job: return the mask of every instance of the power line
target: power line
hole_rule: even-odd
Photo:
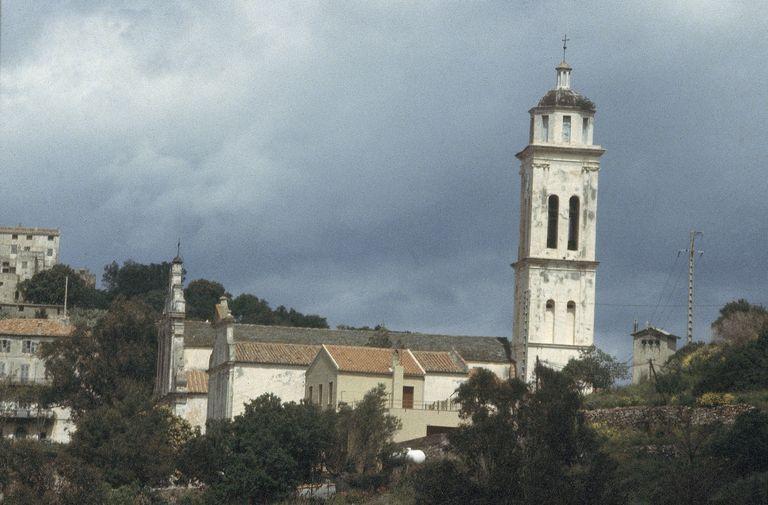
[[[678,252],[674,259],[670,268],[668,271],[666,279],[661,290],[659,294],[659,298],[650,319],[651,321],[655,320],[656,313],[660,305],[661,305],[662,299],[674,271],[674,267],[675,267],[680,256],[680,253]]]

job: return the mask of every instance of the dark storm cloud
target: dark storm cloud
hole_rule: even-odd
[[[234,293],[247,291],[302,310],[327,315],[333,324],[386,324],[391,328],[475,334],[510,335],[518,217],[517,151],[527,142],[527,111],[553,84],[560,32],[569,32],[575,87],[598,103],[597,138],[607,149],[599,181],[597,343],[624,358],[628,353],[627,333],[635,316],[683,332],[684,307],[655,307],[666,281],[665,305],[684,304],[683,258],[674,262],[692,226],[705,232],[698,282],[698,334],[704,338],[718,305],[738,295],[766,303],[766,123],[766,16],[746,2],[656,2],[609,6],[569,2],[299,3],[227,2],[208,4],[138,2],[36,4],[4,2],[2,34],[2,206],[5,222],[62,227],[62,259],[98,271],[111,260],[161,261],[173,256],[176,238],[181,235],[189,276],[219,279]]]

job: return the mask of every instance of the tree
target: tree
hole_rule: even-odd
[[[370,336],[366,346],[370,347],[385,348],[391,348],[393,345],[389,337],[389,330],[385,326],[381,325],[377,325],[374,332]]]
[[[601,451],[594,432],[586,425],[580,412],[581,396],[569,376],[541,366],[536,366],[537,388],[533,390],[519,379],[502,380],[488,370],[479,369],[458,390],[456,400],[459,404],[461,418],[472,421],[449,435],[451,450],[459,460],[446,478],[465,482],[459,490],[474,489],[470,503],[528,504],[533,503],[564,504],[624,504],[626,499],[615,478],[613,461]],[[428,466],[414,478],[433,476],[444,491],[452,489]],[[447,503],[467,503],[466,495],[461,491],[460,497],[441,497]],[[433,498],[426,496],[425,503],[436,503]]]
[[[112,486],[135,484],[143,486],[158,486],[166,484],[176,468],[178,455],[183,445],[192,435],[192,430],[186,422],[172,414],[166,407],[155,405],[142,389],[127,392],[125,396],[110,403],[99,406],[82,414],[78,420],[77,427],[67,451],[77,458],[99,468],[103,473],[104,479]]]
[[[93,329],[81,324],[77,326],[73,334],[42,345],[40,353],[45,363],[50,382],[45,395],[46,400],[72,408],[76,416],[87,410],[94,409],[121,398],[128,392],[140,389],[147,398],[151,395],[154,381],[157,343],[156,312],[142,302],[121,299],[113,303],[108,313],[98,321]]]
[[[228,295],[223,285],[217,282],[204,279],[198,279],[189,283],[184,292],[186,301],[187,318],[212,321],[215,316],[215,306],[220,300],[222,296]]]
[[[170,263],[166,262],[158,263],[142,264],[129,260],[123,263],[122,268],[117,262],[113,262],[105,267],[102,280],[105,287],[110,296],[115,297],[122,296],[128,298],[139,298],[158,311],[162,310],[168,286],[170,271]]]
[[[611,388],[618,380],[625,380],[630,377],[628,364],[617,361],[614,357],[593,345],[588,348],[580,351],[580,355],[578,359],[571,358],[562,371],[578,384],[582,390],[586,388],[592,388],[597,390]]]
[[[244,293],[233,299],[230,305],[233,314],[238,322],[249,324],[276,325],[302,327],[328,328],[327,320],[321,316],[315,315],[305,315],[292,308],[287,310],[284,306],[280,306],[274,311],[271,309],[267,301],[259,298],[251,294]]]
[[[191,440],[185,447],[182,459],[184,474],[208,484],[208,497],[214,503],[264,503],[288,496],[300,483],[310,481],[325,452],[332,448],[334,441],[334,412],[321,411],[318,406],[310,404],[283,403],[274,395],[264,394],[245,406],[245,411],[233,420],[212,421],[208,423],[206,434]]]
[[[711,325],[715,342],[730,344],[741,345],[757,339],[760,334],[768,328],[768,311],[762,305],[753,305],[743,299],[728,303],[720,309],[720,316]]]
[[[107,304],[107,297],[105,293],[94,288],[86,285],[78,273],[68,266],[63,264],[57,264],[50,269],[38,272],[31,278],[20,283],[19,290],[26,301],[39,304],[46,304],[63,305],[65,297],[65,283],[67,286],[67,302],[71,307],[94,308],[104,308]]]

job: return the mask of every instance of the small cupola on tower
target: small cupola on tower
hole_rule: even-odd
[[[570,89],[570,83],[572,67],[564,60],[556,67],[557,75],[556,89]]]

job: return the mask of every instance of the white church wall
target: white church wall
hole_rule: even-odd
[[[241,414],[244,410],[244,405],[252,400],[265,393],[271,393],[279,397],[284,402],[299,402],[304,398],[305,388],[305,373],[306,367],[277,365],[255,364],[237,364],[234,368],[232,391],[232,417]]]
[[[447,400],[452,397],[459,386],[466,381],[468,377],[466,375],[448,374],[427,373],[424,379],[424,403],[429,404],[435,402]]]
[[[185,370],[207,370],[209,367],[209,362],[212,351],[211,347],[204,348],[200,347],[195,348],[185,347],[184,350],[184,356]]]
[[[476,368],[485,368],[495,373],[500,379],[506,379],[514,376],[513,365],[505,363],[477,362],[465,361],[469,369]]]

